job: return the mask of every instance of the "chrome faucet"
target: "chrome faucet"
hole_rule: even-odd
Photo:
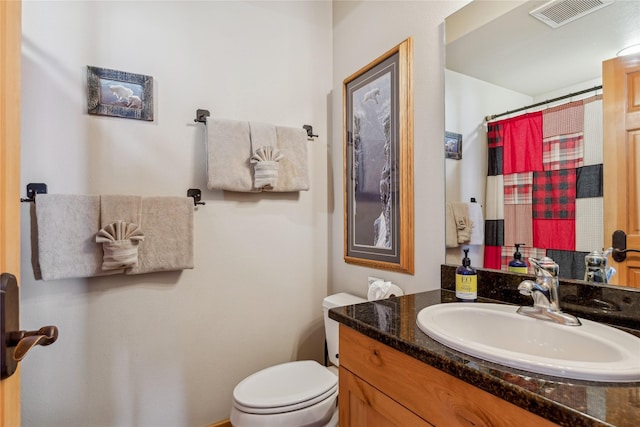
[[[527,259],[534,268],[536,278],[535,282],[530,280],[524,280],[517,286],[521,294],[531,296],[534,302],[533,306],[521,306],[517,311],[517,313],[538,319],[556,322],[564,325],[575,326],[581,325],[579,319],[572,315],[561,312],[559,304],[559,281],[558,277],[559,267],[550,257],[544,257],[538,260],[534,258]]]

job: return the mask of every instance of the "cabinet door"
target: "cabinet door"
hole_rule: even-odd
[[[398,406],[435,425],[445,427],[511,427],[515,426],[552,427],[556,424],[435,368],[341,324],[339,332],[340,364],[341,376],[343,369],[360,379],[366,380],[365,384],[384,396],[390,396]],[[360,399],[387,417],[387,412],[381,412],[368,394],[360,393]],[[405,424],[401,422],[394,424],[376,424],[409,427],[429,424]],[[355,423],[340,426],[369,427],[375,424]],[[348,401],[343,404],[347,407],[352,404]],[[341,387],[339,396],[344,395]],[[342,377],[339,385],[343,387]]]
[[[433,426],[409,410],[370,385],[341,366],[339,377],[339,413],[340,427],[426,427]]]

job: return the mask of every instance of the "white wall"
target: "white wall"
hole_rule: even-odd
[[[333,44],[332,143],[332,177],[329,209],[331,213],[330,268],[330,285],[332,289],[366,295],[367,276],[381,277],[397,284],[408,294],[440,287],[440,265],[444,260],[444,98],[443,23],[445,17],[468,2],[464,1],[347,1],[333,3]],[[415,275],[391,272],[346,264],[343,259],[343,202],[342,97],[343,80],[410,36],[414,43],[414,157]]]
[[[332,6],[330,2],[153,2],[25,1],[23,7],[22,157],[21,188],[30,182],[47,182],[50,193],[95,194],[186,195],[187,188],[201,188],[206,205],[195,211],[195,269],[178,272],[43,282],[34,280],[31,264],[29,204],[22,204],[22,327],[31,329],[50,324],[59,326],[61,336],[53,346],[34,349],[22,363],[22,426],[200,426],[228,417],[232,389],[240,379],[262,367],[295,359],[314,358],[322,361],[323,339],[321,300],[327,294],[329,217],[327,182],[331,171],[328,146],[332,133],[327,112],[332,85]],[[311,124],[320,137],[309,146],[311,191],[298,194],[237,194],[206,190],[203,125],[193,123],[196,108],[209,109],[214,116],[295,126]],[[153,122],[86,115],[86,69],[87,64],[154,76],[155,118]]]
[[[445,70],[445,122],[447,131],[462,134],[462,160],[445,159],[446,179],[446,201],[451,202],[469,202],[471,197],[475,197],[478,202],[485,206],[487,166],[487,145],[485,116],[499,113],[531,104],[533,99],[529,96],[509,90],[450,70]],[[469,257],[473,266],[482,268],[484,252],[482,245],[463,245],[470,248]],[[446,263],[460,264],[463,256],[462,246],[458,248],[446,249]]]

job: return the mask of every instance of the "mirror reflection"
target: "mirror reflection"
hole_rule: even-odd
[[[624,47],[640,42],[640,1],[603,1],[598,9],[559,14],[547,9],[543,1],[474,2],[445,19],[446,60],[445,81],[445,128],[448,133],[459,135],[459,158],[446,157],[446,196],[448,221],[446,263],[460,264],[463,247],[469,247],[472,266],[507,269],[518,244],[523,258],[548,255],[560,264],[560,277],[583,279],[585,274],[585,255],[611,246],[611,237],[604,236],[602,181],[604,166],[602,155],[602,61],[612,58]],[[481,237],[466,236],[470,222],[482,225],[470,229]],[[508,142],[510,138],[526,141],[514,149]],[[485,116],[500,116],[487,122]],[[531,15],[537,9],[541,19]]]

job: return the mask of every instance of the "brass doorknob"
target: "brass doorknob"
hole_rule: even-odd
[[[10,333],[8,339],[8,347],[15,346],[13,357],[14,361],[21,361],[30,349],[37,345],[47,346],[55,342],[58,337],[58,330],[56,326],[45,326],[36,331],[19,331]]]

